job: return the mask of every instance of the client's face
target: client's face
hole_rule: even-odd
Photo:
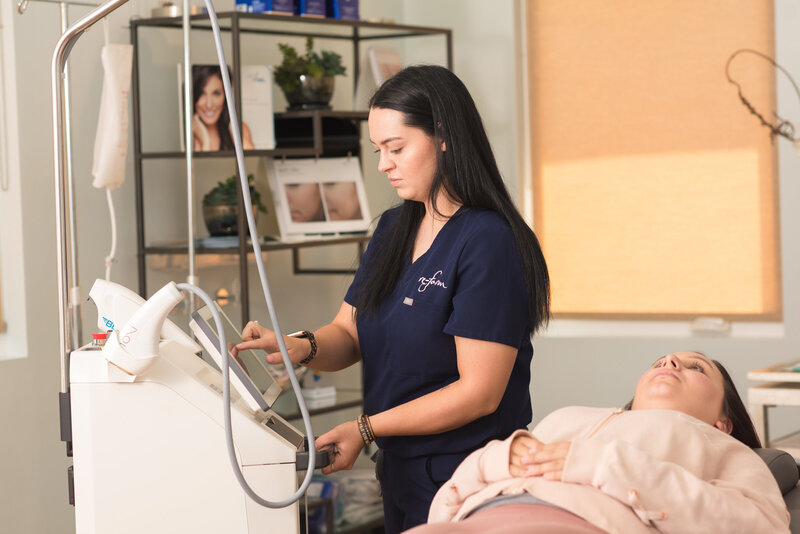
[[[692,352],[683,352],[667,355],[655,362],[651,368],[643,374],[638,383],[631,409],[668,409],[680,411],[717,427],[721,430],[729,432],[729,422],[723,413],[724,381],[721,373],[713,362],[701,354]]]

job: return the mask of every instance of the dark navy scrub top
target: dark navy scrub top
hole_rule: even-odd
[[[459,378],[454,336],[496,342],[515,347],[519,351],[505,393],[497,410],[457,429],[434,435],[386,437],[377,438],[378,446],[403,457],[472,451],[493,439],[504,439],[517,429],[526,427],[533,419],[529,389],[532,348],[527,293],[520,257],[511,228],[502,216],[492,211],[462,207],[441,229],[428,250],[413,263],[407,258],[398,258],[405,266],[394,292],[382,302],[375,314],[357,319],[357,328],[363,364],[365,413],[373,415],[440,389]],[[385,246],[401,207],[384,212],[344,300],[356,308],[360,291],[377,253]]]

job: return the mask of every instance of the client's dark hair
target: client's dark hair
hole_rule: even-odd
[[[434,141],[436,153],[436,169],[429,197],[432,208],[438,214],[435,201],[440,192],[467,208],[480,208],[494,211],[503,217],[511,227],[520,256],[527,288],[529,324],[534,332],[547,323],[550,316],[550,284],[547,266],[537,238],[518,212],[504,184],[477,108],[466,87],[455,74],[442,66],[420,65],[405,68],[381,85],[369,102],[369,109],[390,109],[403,113],[406,126],[421,130]],[[392,293],[412,251],[419,224],[425,214],[424,203],[405,200],[386,245],[380,252],[369,272],[356,307],[357,318],[374,313],[383,300]]]
[[[723,402],[723,414],[730,420],[732,428],[730,435],[751,448],[760,448],[762,445],[755,429],[754,425],[733,381],[725,367],[718,360],[711,360],[720,372],[723,378],[724,391]],[[632,409],[633,398],[624,407],[625,411]],[[692,351],[698,354],[703,354],[697,351]]]
[[[737,439],[752,448],[760,448],[762,445],[756,431],[748,412],[744,405],[733,381],[726,369],[719,361],[712,360],[722,375],[724,386],[723,413],[728,417],[732,424],[732,429],[731,436]]]

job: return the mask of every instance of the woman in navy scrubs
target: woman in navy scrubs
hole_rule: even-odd
[[[530,423],[532,416],[529,388],[532,353],[531,335],[549,319],[549,276],[537,238],[518,213],[504,185],[475,105],[464,84],[451,71],[432,65],[406,68],[383,84],[370,101],[369,137],[379,156],[379,167],[404,202],[382,215],[353,282],[334,321],[313,333],[304,332],[303,339],[285,337],[292,361],[323,371],[335,371],[363,361],[365,416],[338,426],[315,440],[318,449],[335,445],[337,454],[325,473],[351,468],[364,445],[376,440],[383,457],[379,465],[387,533],[395,533],[425,522],[433,495],[469,453]],[[240,348],[266,349],[268,363],[281,362],[274,334],[255,323],[247,323]]]

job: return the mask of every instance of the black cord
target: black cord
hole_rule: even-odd
[[[770,131],[771,138],[774,140],[775,136],[781,136],[793,142],[797,142],[800,138],[795,136],[795,129],[791,122],[783,119],[773,110],[773,114],[775,118],[775,122],[770,122],[760,113],[755,108],[745,97],[743,94],[741,85],[732,78],[729,72],[729,68],[732,61],[736,56],[742,53],[750,53],[758,56],[768,61],[779,70],[785,74],[794,88],[799,100],[800,98],[800,90],[789,72],[770,57],[760,52],[750,49],[739,49],[729,56],[726,62],[725,73],[728,81],[737,87],[738,96],[742,103],[749,111],[749,112],[757,117],[763,126],[767,127]]]

